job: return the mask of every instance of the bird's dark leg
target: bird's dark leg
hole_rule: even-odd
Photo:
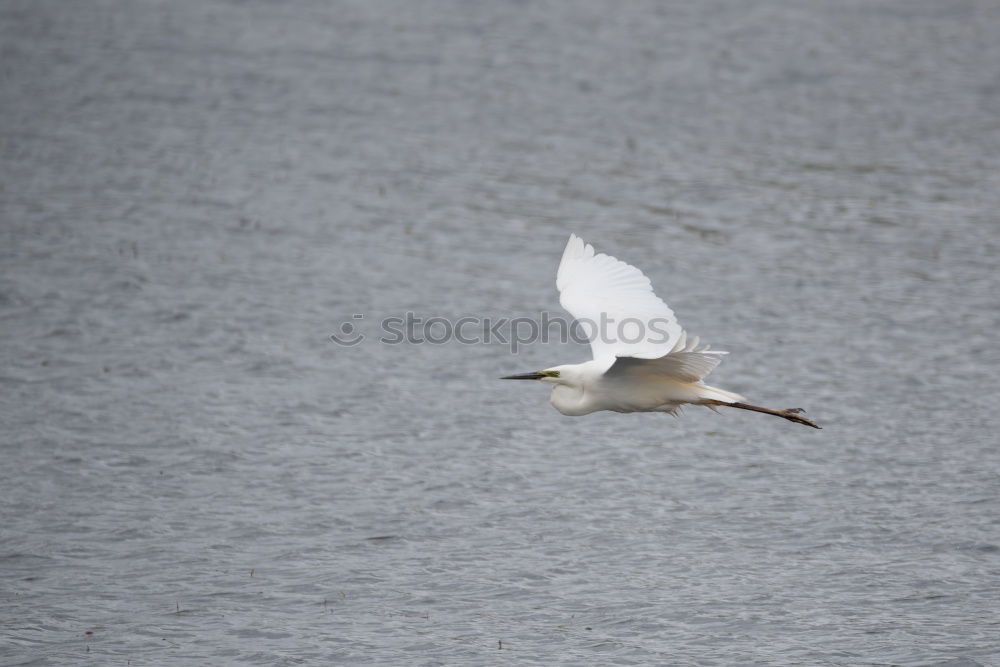
[[[781,417],[790,421],[809,426],[818,429],[822,428],[810,420],[800,414],[804,411],[800,408],[796,408],[781,410],[771,409],[738,402],[730,403],[712,400],[707,402],[712,405],[730,407],[763,413]]]

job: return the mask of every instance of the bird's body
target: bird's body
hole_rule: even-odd
[[[560,302],[578,321],[591,326],[590,337],[594,359],[583,363],[557,366],[541,371],[503,378],[540,380],[554,384],[549,400],[559,412],[568,416],[580,416],[603,410],[618,412],[663,412],[674,414],[681,405],[691,404],[709,407],[726,406],[770,414],[817,428],[815,424],[801,415],[800,409],[774,410],[746,404],[739,394],[704,384],[703,380],[726,353],[700,346],[698,337],[688,337],[667,305],[654,294],[649,280],[636,268],[605,254],[596,254],[592,246],[571,234],[557,273]]]

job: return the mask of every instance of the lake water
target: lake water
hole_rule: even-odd
[[[1000,665],[1000,362],[996,334],[1000,324],[1000,12],[995,2],[908,0],[816,2],[349,2],[8,0],[0,4],[0,662],[5,665],[318,664]],[[689,331],[731,353],[710,380],[765,406],[806,408],[822,432],[757,414],[688,409],[679,420],[656,414],[562,417],[550,407],[543,387],[495,378],[588,358],[577,343],[407,345],[378,343],[379,320],[400,315],[517,317],[559,312],[555,268],[570,231],[643,269]],[[329,339],[347,321],[369,338],[350,348]]]

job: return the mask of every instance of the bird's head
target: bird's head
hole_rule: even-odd
[[[499,378],[507,380],[538,380],[552,384],[572,384],[576,381],[575,370],[570,366],[557,366],[551,368],[539,371],[508,376]]]

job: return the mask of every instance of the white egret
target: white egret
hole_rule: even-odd
[[[684,332],[671,309],[653,292],[650,280],[638,269],[607,254],[596,254],[594,248],[573,234],[567,243],[556,275],[561,305],[577,320],[591,324],[590,341],[594,359],[583,363],[556,366],[535,372],[509,376],[500,379],[537,380],[553,385],[549,401],[564,415],[579,416],[602,410],[621,412],[663,412],[674,414],[684,404],[700,405],[715,410],[719,405],[773,415],[815,428],[821,428],[802,415],[799,408],[780,410],[750,405],[737,393],[706,385],[702,381],[727,352],[709,350],[709,345],[699,346],[699,339]]]

